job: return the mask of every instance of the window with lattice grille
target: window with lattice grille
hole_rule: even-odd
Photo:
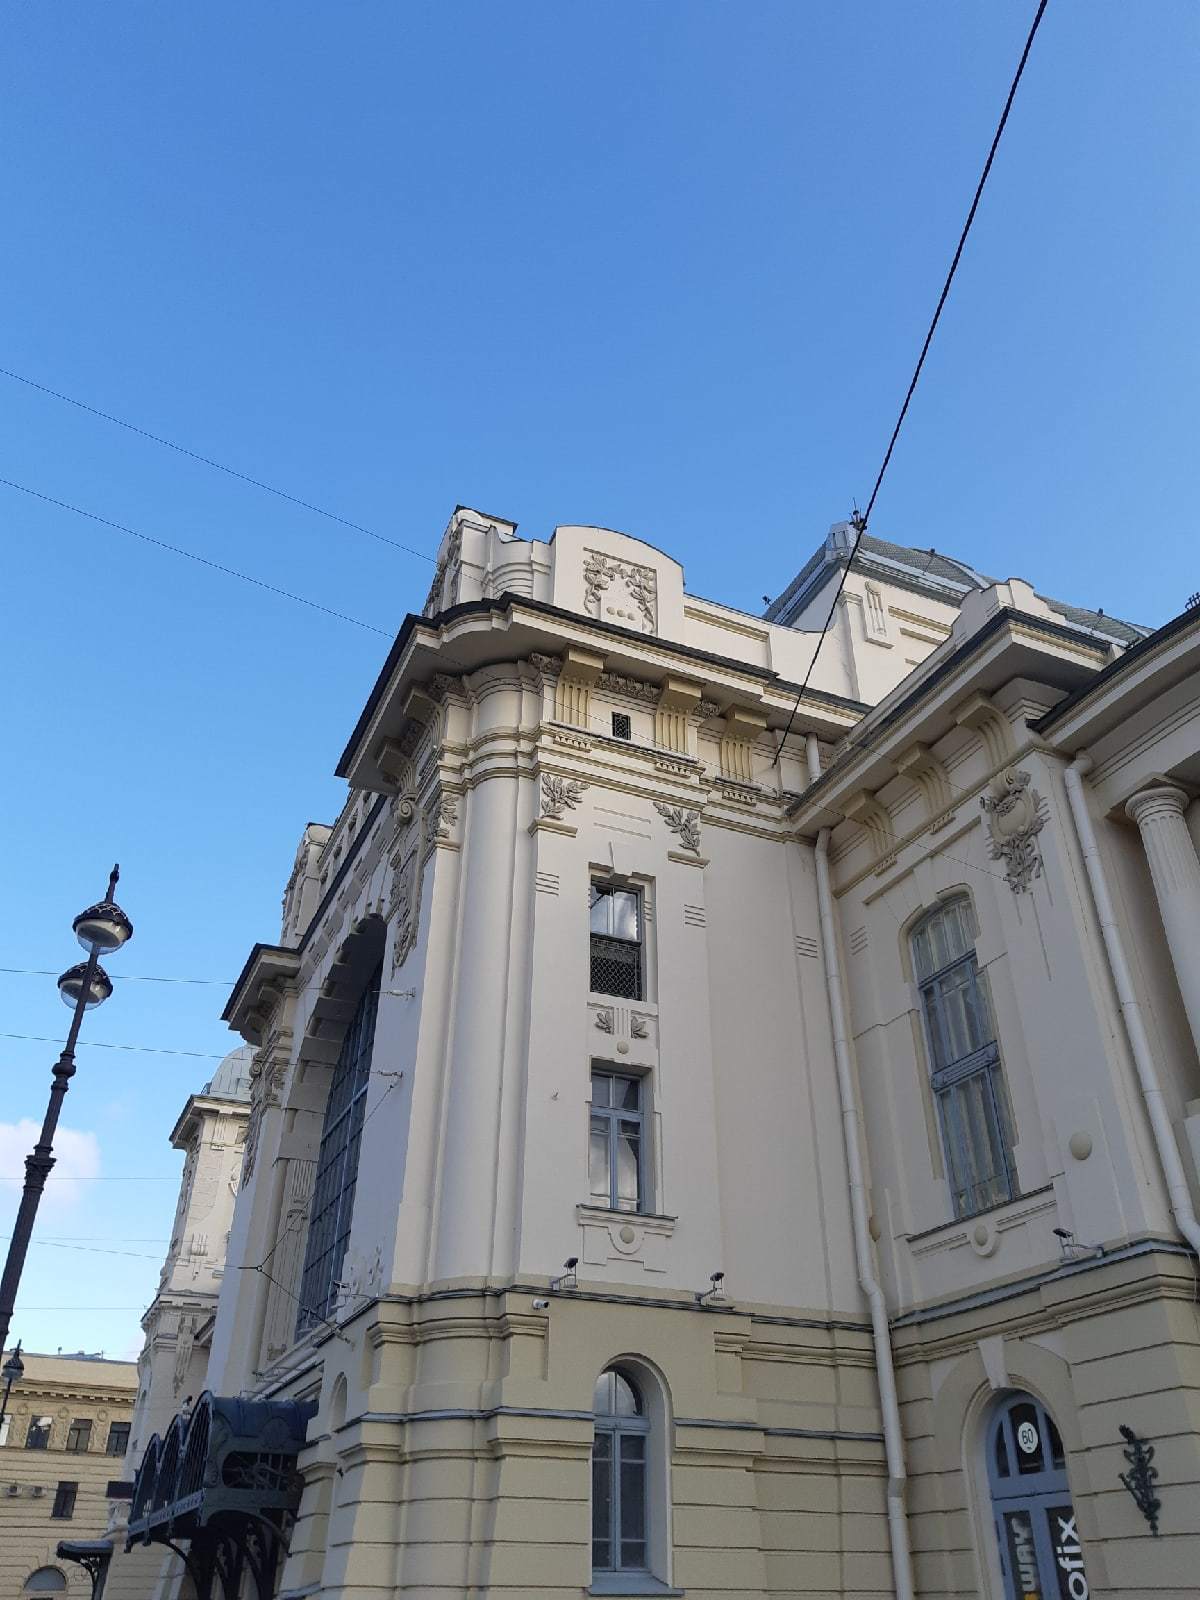
[[[590,898],[590,991],[615,997],[639,1000],[643,998],[643,953],[641,896],[636,890],[592,882]]]
[[[297,1328],[298,1336],[328,1318],[334,1307],[337,1285],[350,1235],[361,1138],[370,1073],[376,1014],[383,966],[378,967],[367,985],[345,1035],[330,1086],[314,1182]]]

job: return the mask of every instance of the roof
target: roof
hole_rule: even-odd
[[[250,1072],[254,1054],[253,1046],[243,1045],[226,1055],[213,1077],[205,1086],[202,1093],[206,1096],[249,1102],[250,1097]]]
[[[907,546],[864,533],[853,563],[855,570],[871,570],[872,558],[900,569],[887,575],[918,590],[925,587],[943,599],[954,599],[974,589],[985,589],[1000,580],[982,574],[964,562],[935,550]],[[850,542],[845,536],[836,544],[832,533],[782,593],[764,612],[766,620],[782,622],[786,613],[794,617],[806,602],[828,582],[826,574],[845,565]],[[1129,645],[1151,632],[1148,628],[1112,617],[1101,611],[1076,606],[1039,594],[1041,599],[1068,622]]]

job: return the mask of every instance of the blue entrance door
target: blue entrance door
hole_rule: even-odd
[[[1089,1592],[1082,1548],[1068,1486],[1062,1440],[1051,1414],[1028,1394],[1010,1395],[997,1407],[988,1430],[988,1466],[993,1510],[1008,1600],[1088,1600]]]

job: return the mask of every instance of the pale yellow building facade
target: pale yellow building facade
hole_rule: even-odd
[[[303,1597],[656,1595],[1083,1599],[1193,1593],[1200,1564],[1200,1333],[1195,1298],[1200,1134],[1200,610],[1152,634],[924,552],[836,529],[762,618],[689,594],[671,556],[613,530],[561,526],[547,542],[518,539],[514,526],[461,508],[450,521],[423,613],[407,617],[338,765],[350,796],[336,823],[306,828],[287,888],[279,943],[255,945],[225,1015],[253,1050],[246,1143],[208,1358],[208,1397],[158,1430],[141,1457],[127,1538],[169,1555],[157,1592]],[[829,637],[802,692],[838,584]]]
[[[56,1555],[59,1540],[99,1538],[106,1530],[108,1514],[107,1486],[122,1475],[136,1390],[135,1364],[87,1356],[44,1355],[21,1351],[25,1374],[11,1392],[7,1414],[0,1426],[0,1600],[22,1600],[29,1594],[91,1595],[87,1573]]]

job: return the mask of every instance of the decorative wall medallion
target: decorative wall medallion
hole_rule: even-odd
[[[598,1030],[610,1034],[614,1033],[614,1011],[610,1008],[600,1008],[595,1015],[595,1025]]]
[[[633,1038],[642,1039],[648,1038],[649,1034],[648,1022],[647,1018],[636,1013],[631,1015],[630,1030]]]
[[[602,552],[587,551],[583,574],[585,589],[585,610],[594,617],[637,628],[642,632],[653,633],[657,630],[657,579],[653,569],[613,559]]]
[[[561,819],[564,810],[577,807],[588,785],[582,781],[551,774],[543,774],[541,779],[542,799],[542,817],[556,820]]]
[[[675,807],[656,800],[654,806],[666,823],[669,829],[678,836],[684,848],[698,854],[700,850],[700,814],[698,810]]]
[[[1035,839],[1049,818],[1048,804],[1031,785],[1031,774],[1010,767],[1001,772],[993,782],[992,793],[981,797],[980,806],[988,818],[989,847],[991,859],[1004,862],[1007,881],[1015,894],[1027,891],[1033,880],[1042,875],[1042,862]]]

